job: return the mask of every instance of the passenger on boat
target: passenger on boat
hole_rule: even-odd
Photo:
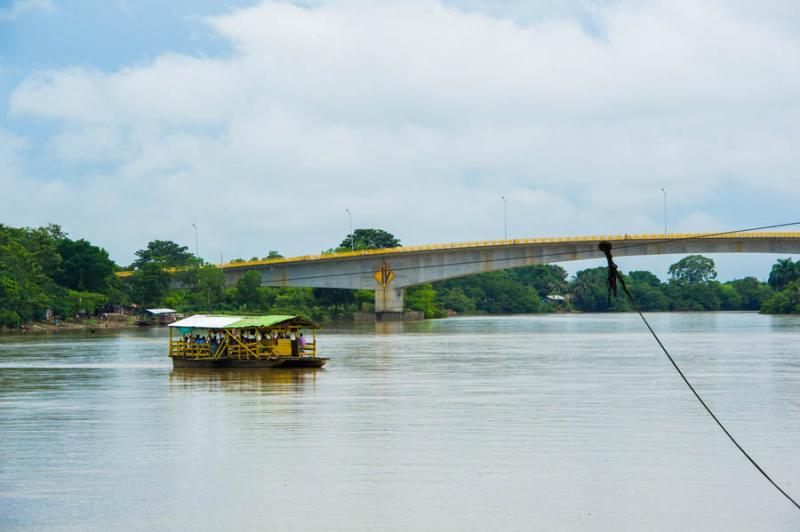
[[[306,340],[303,334],[304,333],[300,333],[299,338],[299,350],[301,353],[305,351],[306,344]]]

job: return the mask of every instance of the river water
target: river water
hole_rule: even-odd
[[[0,337],[0,529],[5,530],[637,530],[800,530],[800,513],[778,494],[734,448],[689,393],[634,314],[452,318],[421,323],[331,326],[320,335],[320,349],[332,359],[324,370],[232,370],[224,371],[172,370],[166,355],[166,330],[105,333]],[[713,409],[765,469],[789,492],[800,498],[800,318],[737,313],[651,314],[653,325]]]

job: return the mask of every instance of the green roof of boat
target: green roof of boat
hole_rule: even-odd
[[[172,323],[169,327],[216,329],[247,328],[253,328],[283,326],[295,326],[313,328],[319,328],[319,325],[303,317],[294,315],[237,316],[219,315],[194,315]]]

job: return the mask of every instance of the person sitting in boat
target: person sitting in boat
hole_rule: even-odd
[[[300,332],[298,341],[299,347],[299,352],[302,353],[305,351],[306,344],[306,340],[302,332],[301,334]]]

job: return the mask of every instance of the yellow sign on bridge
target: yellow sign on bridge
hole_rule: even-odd
[[[373,276],[379,285],[384,288],[388,286],[392,281],[395,277],[395,274],[389,269],[388,265],[384,262],[381,267]]]

